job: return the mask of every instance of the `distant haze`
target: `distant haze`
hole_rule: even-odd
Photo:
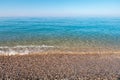
[[[15,16],[120,16],[120,0],[0,0],[0,17]]]

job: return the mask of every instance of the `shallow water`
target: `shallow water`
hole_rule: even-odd
[[[76,48],[81,50],[81,49],[85,48],[89,49],[96,48],[116,49],[120,49],[120,18],[89,18],[66,18],[27,18],[17,17],[12,18],[8,17],[10,18],[0,18],[0,52],[4,53],[4,51],[19,51],[20,50],[26,51],[26,48],[29,52],[31,50],[33,51],[35,49],[36,51],[36,47],[39,48],[36,46],[42,46],[44,45],[50,47],[48,46],[52,46],[62,48]],[[14,47],[18,48],[16,47],[21,45],[22,49],[16,49],[14,50],[13,47],[16,48]],[[35,47],[31,49],[27,48],[31,48],[28,46],[35,46]],[[6,50],[6,47],[8,47],[8,49]],[[25,49],[24,47],[25,45],[26,47]],[[41,52],[41,48],[38,49],[38,50],[40,49]]]

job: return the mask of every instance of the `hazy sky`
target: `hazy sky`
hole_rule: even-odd
[[[0,0],[0,16],[120,16],[120,0]]]

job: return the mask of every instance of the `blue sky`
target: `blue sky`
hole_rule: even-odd
[[[0,16],[120,16],[120,0],[0,0]]]

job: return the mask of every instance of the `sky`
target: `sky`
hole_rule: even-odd
[[[5,17],[9,16],[7,17],[14,16],[41,16],[39,17],[44,16],[56,16],[54,17],[59,16],[120,16],[120,0],[0,0],[0,17],[4,17],[5,15]]]

